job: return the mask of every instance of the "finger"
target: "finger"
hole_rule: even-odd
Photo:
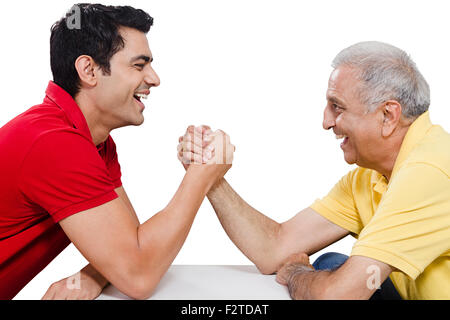
[[[194,143],[186,141],[185,140],[182,144],[182,148],[183,152],[192,152],[198,154],[202,154],[204,150],[205,149],[201,146],[195,145]]]
[[[207,135],[211,133],[212,133],[212,131],[210,127],[206,125],[202,125],[197,128],[200,128],[203,135]]]
[[[189,161],[189,164],[202,164],[203,162],[203,156],[200,154],[198,154],[190,152],[184,152],[183,155],[183,159]]]
[[[192,138],[192,136],[187,136],[183,137],[183,141],[180,143],[183,143],[183,148],[187,151],[194,151],[194,152],[199,154],[205,150],[207,148],[210,152],[214,147],[214,143],[212,143],[214,139],[214,136],[203,136],[203,139],[199,137]]]
[[[205,147],[207,145],[212,141],[212,136],[211,138],[209,134],[204,134],[202,133],[197,130],[193,132],[187,132],[183,137],[183,141],[192,142],[197,146],[201,147]]]
[[[215,152],[214,148],[211,149],[207,148],[209,149],[205,149],[203,153],[203,161],[204,163],[208,163],[209,161],[214,159],[215,157]]]
[[[187,145],[190,145],[190,148],[200,148],[200,149],[205,147],[207,143],[206,141],[202,141],[202,139],[200,138],[185,137],[182,142]]]
[[[190,164],[194,162],[195,155],[196,154],[191,151],[187,151],[183,150],[181,153],[181,156],[183,160],[183,163],[188,164]]]
[[[193,158],[190,154],[192,152],[190,151],[185,151],[184,147],[183,149],[183,144],[180,143],[177,147],[177,156],[178,160],[184,164],[190,164]]]
[[[184,163],[191,164],[189,163],[201,164],[205,164],[209,162],[214,159],[214,150],[210,151],[206,151],[201,154],[199,154],[191,152],[187,152],[179,151],[177,155],[179,160]]]
[[[276,281],[281,284],[283,285],[287,285],[287,282],[284,276],[283,277],[283,272],[281,271],[277,273],[276,277]]]
[[[194,157],[192,157],[190,152],[181,152],[180,156],[179,157],[180,161],[184,164],[188,165],[191,164],[192,160],[190,160]]]
[[[303,253],[293,253],[295,254],[291,254],[286,260],[286,264],[297,262],[302,260],[303,258]]]
[[[181,150],[179,153],[178,151],[177,157],[180,162],[185,165],[189,165],[191,161],[189,160],[191,159],[186,159],[183,157],[183,153]]]
[[[219,164],[221,163],[217,161],[216,157],[215,150],[214,150],[212,151],[210,156],[205,157],[205,159],[210,159],[205,162],[205,163],[210,164]]]
[[[203,134],[197,130],[190,132],[185,132],[187,133],[183,136],[183,140],[193,142],[198,145],[201,146],[203,141]]]
[[[183,164],[188,165],[189,165],[191,161],[186,159],[185,159],[181,153],[180,152],[177,156],[179,161]]]
[[[201,125],[198,127],[202,129],[202,132],[204,132],[212,129],[207,125]]]
[[[305,265],[310,265],[309,258],[309,257],[306,253],[300,252],[301,253],[297,253],[293,258],[294,260],[292,261],[297,262],[298,262]]]

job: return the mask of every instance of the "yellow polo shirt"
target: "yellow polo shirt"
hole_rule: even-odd
[[[431,124],[428,111],[416,119],[411,125],[403,141],[389,182],[379,173],[373,170],[359,167],[345,175],[324,198],[313,203],[310,207],[332,222],[350,231],[357,239],[352,249],[351,255],[366,256],[386,263],[398,269],[389,276],[403,299],[450,299],[450,135],[439,126]]]

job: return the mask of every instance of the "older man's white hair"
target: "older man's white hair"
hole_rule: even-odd
[[[371,41],[357,43],[341,51],[334,59],[332,65],[335,69],[342,65],[346,65],[355,69],[358,78],[361,82],[361,87],[359,88],[359,95],[362,103],[366,104],[369,111],[373,111],[377,107],[384,102],[390,100],[395,100],[401,104],[403,117],[414,118],[427,111],[430,103],[430,92],[428,84],[409,55],[402,50],[386,43]]]

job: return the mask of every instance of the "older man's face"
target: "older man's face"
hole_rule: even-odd
[[[357,93],[359,82],[356,78],[352,68],[345,66],[341,66],[333,71],[330,77],[327,92],[327,105],[324,112],[323,128],[327,130],[332,129],[338,138],[343,140],[341,147],[344,153],[344,157],[347,163],[351,164],[355,163],[361,167],[371,168],[380,156],[380,147],[382,144],[380,116],[378,112],[368,113],[366,107],[360,101]]]

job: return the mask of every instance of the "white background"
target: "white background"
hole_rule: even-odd
[[[123,176],[122,181],[142,223],[165,206],[179,185],[185,171],[176,158],[177,139],[189,124],[206,124],[226,131],[237,148],[234,165],[226,177],[239,194],[254,207],[279,222],[285,221],[327,193],[337,180],[352,168],[345,163],[339,143],[331,132],[324,131],[321,124],[331,60],[340,50],[359,41],[374,40],[387,42],[406,50],[412,57],[431,86],[431,119],[449,131],[448,81],[450,49],[448,34],[450,26],[448,1],[260,1],[181,1],[146,0],[125,2],[111,1],[105,4],[125,4],[144,9],[154,17],[154,25],[149,34],[150,46],[154,56],[154,67],[161,79],[161,86],[152,90],[145,112],[146,122],[140,127],[123,128],[111,133],[117,144]],[[42,101],[48,81],[52,79],[49,62],[49,45],[50,27],[73,5],[72,1],[9,1],[0,12],[0,25],[2,45],[0,52],[1,88],[0,126],[30,107]],[[204,201],[185,244],[174,263],[179,264],[251,264],[224,234],[209,202]],[[87,263],[72,244],[18,294],[17,299],[40,299],[51,283],[71,275]],[[312,256],[312,261],[321,253],[331,250],[349,254],[354,240],[349,237]]]

